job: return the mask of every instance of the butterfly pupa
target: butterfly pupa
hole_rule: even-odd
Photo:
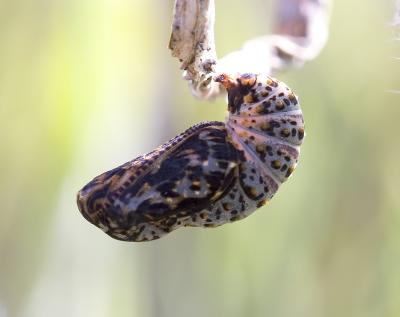
[[[216,121],[199,123],[150,152],[96,177],[79,191],[77,198],[79,210],[86,219],[114,238],[127,241],[147,241],[157,239],[182,226],[205,227],[215,227],[245,218],[272,198],[282,183],[288,179],[298,162],[300,146],[304,137],[304,122],[298,99],[291,89],[283,83],[268,76],[257,74],[242,74],[232,77],[224,74],[214,78],[228,91],[228,117],[225,123]]]

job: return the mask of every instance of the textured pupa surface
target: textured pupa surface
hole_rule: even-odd
[[[290,88],[283,83],[268,76],[251,74],[243,74],[233,77],[221,75],[216,78],[228,91],[228,107],[229,115],[226,122],[202,122],[192,127],[149,153],[124,164],[93,179],[78,194],[78,208],[86,219],[114,238],[129,241],[147,241],[157,239],[182,226],[207,227],[214,227],[242,219],[264,204],[273,197],[281,184],[289,178],[298,161],[299,151],[304,135],[304,122],[297,98]]]

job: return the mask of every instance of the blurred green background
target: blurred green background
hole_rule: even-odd
[[[306,121],[307,133],[298,170],[270,203],[245,220],[215,229],[181,229],[160,240],[149,243],[125,243],[111,239],[89,223],[79,214],[75,201],[76,192],[93,177],[150,150],[193,124],[203,120],[224,120],[226,107],[223,98],[214,103],[195,101],[182,78],[178,63],[167,50],[172,14],[173,0],[58,0],[0,0],[0,7],[0,194],[2,205],[0,223],[0,317],[19,316],[33,317],[54,316],[141,316],[233,316],[316,317],[325,316],[400,317],[400,146],[399,135],[400,95],[387,91],[400,88],[400,62],[392,58],[400,55],[399,42],[395,41],[389,23],[393,14],[393,3],[389,1],[336,0],[332,12],[330,39],[322,54],[303,68],[280,75],[300,96]],[[266,1],[217,0],[216,38],[219,56],[238,49],[245,40],[270,32],[273,13]]]

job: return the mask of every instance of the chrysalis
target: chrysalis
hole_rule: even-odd
[[[226,123],[218,122],[202,122],[192,127],[151,152],[124,164],[95,178],[80,191],[77,198],[80,211],[87,220],[100,228],[113,238],[129,241],[145,241],[157,239],[182,226],[205,227],[214,227],[245,218],[273,197],[281,184],[288,179],[297,164],[300,146],[304,136],[304,123],[297,97],[284,83],[265,75],[243,74],[233,78],[224,74],[215,78],[228,90],[228,105],[229,115]]]

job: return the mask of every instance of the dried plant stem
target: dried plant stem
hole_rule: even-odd
[[[172,32],[170,40],[169,47],[172,51],[172,55],[178,58],[182,63],[181,68],[185,70],[184,78],[189,81],[193,94],[200,98],[207,99],[214,89],[219,90],[218,85],[212,81],[212,77],[215,71],[214,67],[217,59],[216,54],[214,36],[214,30],[215,8],[214,0],[175,0],[174,19],[172,26]]]
[[[217,73],[227,73],[231,74],[247,72],[272,74],[289,68],[302,66],[306,62],[315,58],[323,48],[328,38],[329,0],[281,0],[277,13],[276,26],[276,34],[257,38],[245,43],[241,49],[231,53],[218,60],[215,48],[214,37],[214,21],[215,15],[214,0],[175,0],[174,19],[169,47],[172,51],[172,55],[180,59],[182,64],[181,68],[185,70],[184,77],[189,83],[193,94],[202,99],[211,99],[221,92],[220,86],[211,79]]]

